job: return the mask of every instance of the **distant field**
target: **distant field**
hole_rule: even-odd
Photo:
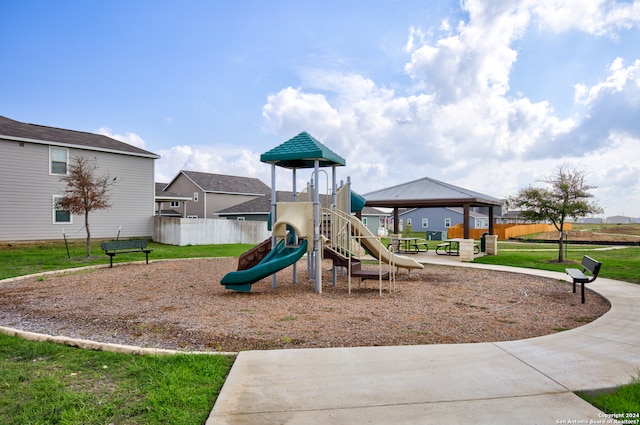
[[[597,241],[608,242],[612,241],[625,242],[640,242],[640,224],[635,223],[633,224],[573,224],[573,229],[568,232],[568,240],[573,241]],[[558,240],[558,232],[548,232],[539,234],[527,235],[526,239]]]

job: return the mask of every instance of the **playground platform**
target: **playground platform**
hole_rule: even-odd
[[[604,423],[612,419],[575,395],[575,391],[609,388],[629,383],[640,372],[640,286],[600,277],[588,287],[606,297],[613,307],[604,316],[582,327],[546,336],[524,340],[490,343],[410,346],[276,350],[240,352],[206,424],[246,424],[431,424],[454,423],[477,424],[521,424]],[[418,255],[418,261],[519,272],[567,280],[567,276],[562,273],[465,263],[427,253]]]

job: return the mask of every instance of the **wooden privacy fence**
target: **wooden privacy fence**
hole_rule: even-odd
[[[153,241],[166,244],[182,246],[193,245],[224,244],[234,244],[238,243],[249,244],[258,244],[272,235],[268,230],[266,221],[252,221],[217,219],[199,219],[179,218],[155,216],[153,220]]]
[[[554,225],[548,224],[496,224],[494,227],[494,234],[498,235],[498,240],[506,240],[524,235],[549,232],[558,232]],[[464,237],[464,229],[462,224],[458,224],[448,229],[448,238],[451,239]],[[470,238],[475,239],[480,239],[483,233],[488,232],[488,228],[481,228],[477,229],[470,229]],[[564,230],[567,231],[572,229],[572,223],[564,223]]]

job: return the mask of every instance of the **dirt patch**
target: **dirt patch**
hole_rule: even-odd
[[[325,263],[323,270],[323,294],[317,294],[307,276],[305,260],[298,264],[297,284],[293,284],[292,267],[277,274],[277,288],[271,288],[271,277],[257,282],[249,293],[240,293],[226,289],[218,283],[225,273],[235,269],[237,259],[207,259],[165,261],[73,272],[52,276],[28,278],[11,282],[0,282],[0,325],[31,331],[147,347],[231,351],[260,349],[488,342],[521,339],[549,334],[580,326],[599,317],[609,309],[608,302],[590,291],[585,305],[581,304],[579,294],[572,294],[571,284],[564,281],[519,274],[455,267],[427,265],[425,269],[399,275],[394,292],[389,293],[387,282],[381,297],[377,281],[367,281],[358,288],[358,281],[352,281],[352,293],[348,294],[346,277],[340,277],[336,287],[331,285],[331,263]]]

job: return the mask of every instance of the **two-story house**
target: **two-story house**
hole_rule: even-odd
[[[160,157],[153,153],[102,135],[20,122],[0,116],[0,198],[0,240],[7,241],[47,240],[67,238],[80,239],[86,236],[83,217],[73,216],[59,207],[58,200],[64,195],[66,184],[59,179],[67,174],[74,157],[83,156],[96,161],[97,168],[95,172],[97,177],[107,176],[114,181],[110,193],[110,208],[91,212],[89,219],[93,238],[136,237],[150,238],[152,234],[152,217],[154,213],[154,160]]]
[[[163,190],[183,196],[188,196],[192,199],[186,203],[186,218],[217,218],[220,211],[235,205],[270,195],[271,191],[267,185],[258,179],[254,178],[181,170],[173,180]]]

